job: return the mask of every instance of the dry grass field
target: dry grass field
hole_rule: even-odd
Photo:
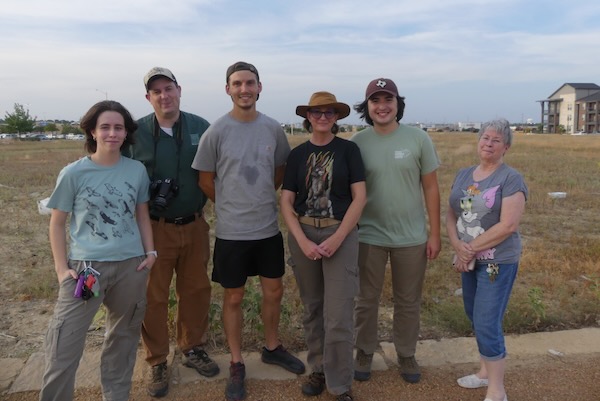
[[[505,320],[506,332],[517,333],[600,325],[600,136],[518,135],[505,160],[524,175],[531,192],[520,229],[524,239],[524,251],[517,281]],[[58,141],[26,142],[1,140],[0,145],[0,209],[2,213],[0,224],[0,296],[3,304],[0,314],[0,356],[22,356],[33,351],[41,342],[57,291],[57,283],[47,237],[48,216],[38,214],[37,201],[51,194],[57,174],[63,166],[83,155],[83,141]],[[469,335],[470,328],[462,309],[462,298],[454,294],[460,287],[460,277],[450,267],[450,248],[443,234],[443,248],[439,258],[431,263],[426,278],[422,314],[422,338],[433,338]],[[431,133],[442,163],[438,173],[442,199],[442,217],[445,213],[450,184],[457,170],[477,162],[475,134],[449,133]],[[281,337],[290,348],[302,348],[301,307],[292,273],[288,271],[285,276],[286,290],[282,314]],[[255,281],[250,281],[245,304],[246,320],[245,346],[252,347],[261,343],[260,292]],[[220,288],[214,287],[210,342],[216,349],[224,345],[220,319]],[[380,339],[390,340],[391,290],[386,288],[381,301]],[[554,191],[568,192],[565,199],[551,199],[547,194]],[[290,137],[292,147],[305,140],[306,136]],[[209,222],[213,221],[212,206],[208,204],[206,212]],[[101,315],[96,324],[102,325]]]

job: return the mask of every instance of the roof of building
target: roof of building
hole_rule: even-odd
[[[548,97],[548,100],[558,92],[564,87],[568,85],[569,86],[576,90],[600,90],[600,86],[594,83],[564,83]]]
[[[600,91],[597,92],[591,95],[578,99],[577,98],[577,102],[595,102],[600,101]]]

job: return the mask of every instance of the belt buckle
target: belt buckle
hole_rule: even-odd
[[[182,225],[183,223],[183,217],[177,217],[173,219],[173,224],[178,225]]]

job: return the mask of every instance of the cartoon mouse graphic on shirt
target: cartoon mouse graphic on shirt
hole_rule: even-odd
[[[462,212],[457,221],[457,230],[461,239],[468,243],[486,231],[481,226],[481,219],[490,212],[495,202],[495,198],[499,185],[487,189],[482,191],[478,189],[478,184],[476,183],[463,190],[464,195],[460,200],[460,205]],[[495,248],[490,249],[479,252],[476,256],[476,259],[493,259]]]

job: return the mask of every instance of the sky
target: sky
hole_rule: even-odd
[[[121,102],[137,119],[153,111],[145,96],[143,77],[154,65],[172,70],[182,88],[181,110],[198,114],[212,122],[231,109],[231,99],[225,94],[225,71],[230,64],[243,60],[257,66],[263,87],[257,109],[285,124],[302,122],[295,114],[295,106],[307,104],[312,92],[324,90],[334,93],[338,100],[352,106],[364,100],[365,89],[370,80],[382,77],[393,79],[406,103],[403,123],[426,123],[480,122],[501,117],[515,123],[541,120],[541,105],[535,101],[545,99],[565,83],[600,83],[600,23],[600,2],[596,0],[565,1],[551,0],[399,0],[377,1],[335,0],[178,0],[174,1],[142,0],[24,0],[3,2],[0,17],[0,119],[13,112],[15,103],[23,104],[36,119],[79,120],[93,104],[106,98]],[[362,122],[355,112],[340,123],[358,124]]]

